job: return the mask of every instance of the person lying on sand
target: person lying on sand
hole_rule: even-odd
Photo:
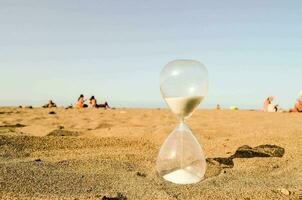
[[[90,99],[90,103],[89,101],[90,107],[95,108],[102,108],[102,107],[106,109],[109,108],[110,108],[108,103],[106,102],[103,104],[97,104],[97,101],[95,97],[93,95]]]
[[[278,110],[278,105],[274,105],[273,102],[274,98],[273,96],[269,96],[269,97],[265,99],[263,107],[263,111],[266,112],[277,112]]]
[[[109,105],[105,100],[104,104],[98,104],[98,107],[108,109],[106,108],[110,109]]]
[[[83,103],[87,100],[84,99],[84,95],[82,94],[81,94],[77,101],[76,105],[74,106],[77,108],[84,108],[88,107],[88,105]]]
[[[48,100],[50,101],[46,104],[41,107],[45,108],[53,108],[58,106],[51,100]]]
[[[295,108],[290,109],[289,113],[290,112],[302,112],[302,93],[299,99],[298,99],[294,107]]]

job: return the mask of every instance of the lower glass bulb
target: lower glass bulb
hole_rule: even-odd
[[[181,122],[170,134],[164,143],[161,147],[157,160],[157,170],[158,174],[166,180],[173,183],[180,184],[190,184],[197,183],[204,179],[204,175],[206,170],[206,162],[204,154],[200,145],[188,127],[184,122]]]

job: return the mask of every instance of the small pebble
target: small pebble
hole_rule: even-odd
[[[285,195],[288,196],[290,195],[290,191],[286,190],[288,189],[283,188],[279,190],[281,191],[280,192]]]
[[[275,169],[279,168],[279,165],[275,165],[274,164],[273,169]]]
[[[103,195],[102,200],[127,200],[127,197],[125,196],[121,193],[117,193],[117,196],[115,197],[110,197],[104,196]]]
[[[142,177],[146,177],[146,174],[145,173],[137,172],[136,175]]]
[[[60,125],[58,127],[59,131],[60,130],[64,129],[64,126]]]

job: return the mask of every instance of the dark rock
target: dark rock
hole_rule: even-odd
[[[145,173],[137,172],[136,175],[142,177],[146,177],[147,175]]]
[[[39,157],[38,159],[33,160],[36,162],[41,162],[42,161]]]
[[[254,148],[252,148],[246,145],[239,147],[233,156],[230,157],[234,158],[244,158],[263,157],[281,157],[284,155],[285,151],[285,149],[276,145],[270,145],[266,144],[268,145],[261,145]]]
[[[117,193],[117,196],[115,197],[110,197],[104,196],[103,195],[102,200],[127,200],[127,197],[125,196],[121,193]]]
[[[274,145],[270,145],[266,144],[268,145],[261,145],[254,148],[252,148],[246,145],[238,148],[234,155],[224,158],[219,157],[213,158],[208,158],[206,159],[208,167],[205,177],[207,178],[219,175],[221,172],[226,173],[225,168],[233,168],[234,164],[233,159],[238,158],[244,158],[265,157],[281,157],[283,156],[285,152],[284,148]],[[277,164],[276,166],[272,167],[275,169],[279,167]]]
[[[53,111],[50,111],[49,114],[57,114]]]

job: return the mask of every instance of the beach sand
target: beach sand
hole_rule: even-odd
[[[253,111],[231,111],[197,110],[189,120],[188,124],[201,144],[208,159],[207,171],[205,180],[199,183],[191,185],[177,185],[165,181],[156,174],[155,163],[160,146],[175,127],[177,123],[174,115],[168,109],[117,109],[113,110],[93,109],[85,109],[81,110],[57,108],[51,109],[6,108],[2,107],[0,111],[0,199],[109,199],[115,197],[119,199],[270,199],[302,199],[302,115],[285,113],[265,113]],[[231,163],[218,161],[234,154],[239,147],[246,145],[253,147],[266,144],[276,145],[285,149],[284,157],[272,157],[234,158]]]

